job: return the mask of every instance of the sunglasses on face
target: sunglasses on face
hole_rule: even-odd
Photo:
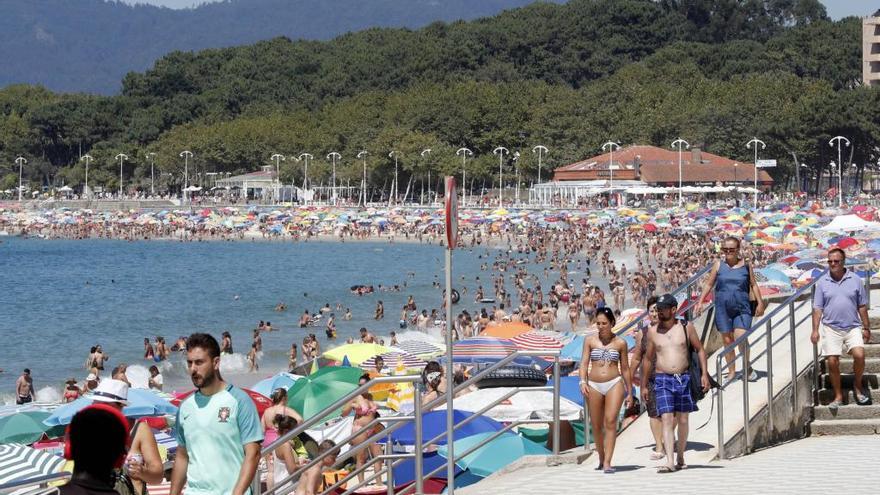
[[[737,248],[730,248],[726,247],[721,249],[722,251],[728,253],[735,252],[739,249]]]
[[[826,261],[828,262],[826,263],[831,264],[839,264],[843,263],[843,260],[834,260],[830,259]]]

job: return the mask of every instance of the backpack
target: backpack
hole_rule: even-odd
[[[688,371],[690,379],[689,383],[691,396],[694,402],[702,400],[709,391],[703,391],[701,383],[702,371],[698,353],[690,343],[686,326],[689,323],[684,319],[682,325],[688,345],[688,354],[689,362]],[[713,378],[709,373],[710,391],[715,388],[719,388],[719,384]]]

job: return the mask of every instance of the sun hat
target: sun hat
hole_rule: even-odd
[[[98,379],[97,375],[95,373],[91,373],[86,377],[86,381],[97,381]]]
[[[92,393],[92,400],[98,402],[118,402],[127,405],[127,400],[129,385],[121,380],[107,379],[100,382],[98,386]]]

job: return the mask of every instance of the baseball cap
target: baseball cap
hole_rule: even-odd
[[[679,304],[676,298],[672,294],[667,293],[660,296],[657,301],[656,304],[657,309],[666,308],[677,308]]]
[[[107,379],[101,381],[97,388],[92,393],[92,400],[98,402],[118,402],[127,405],[127,400],[129,385],[121,380],[111,379]]]

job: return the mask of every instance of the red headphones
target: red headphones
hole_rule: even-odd
[[[124,431],[128,432],[128,420],[119,410],[111,406],[105,404],[95,403],[79,411],[77,415],[90,410],[98,410],[108,412],[118,420]],[[72,443],[70,437],[71,424],[68,424],[65,430],[65,435],[64,458],[68,460],[73,460],[72,449]],[[131,445],[131,435],[125,433],[125,448],[123,453],[114,463],[114,468],[118,469],[122,467],[126,459],[128,451]]]

